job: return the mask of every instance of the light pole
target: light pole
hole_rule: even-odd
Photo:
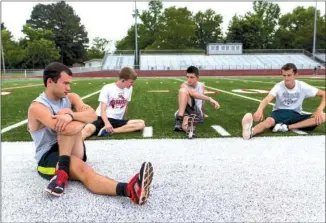
[[[316,46],[316,24],[317,20],[316,22],[317,18],[317,0],[316,1],[315,7],[314,22],[314,27],[313,46],[312,55],[313,53],[313,59],[315,59],[315,54],[316,48],[315,50]]]
[[[136,0],[135,1],[135,68],[139,68],[138,65],[138,40],[137,25],[137,21],[138,13],[136,5]]]
[[[2,58],[2,62],[3,70],[4,76],[6,72],[5,67],[4,54],[3,47],[2,38],[0,34],[1,51]]]

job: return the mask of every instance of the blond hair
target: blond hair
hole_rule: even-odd
[[[125,67],[121,69],[119,73],[119,79],[123,79],[128,80],[130,79],[135,80],[137,79],[137,74],[132,68],[128,67]]]

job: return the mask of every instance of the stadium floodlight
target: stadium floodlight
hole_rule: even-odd
[[[135,1],[135,15],[134,13],[135,21],[135,66],[139,66],[138,65],[138,39],[137,26],[137,22],[138,12],[136,4],[136,0]],[[136,68],[138,67],[134,67]]]
[[[313,49],[312,51],[313,59],[315,59],[315,55],[316,41],[316,28],[317,12],[317,0],[316,0],[315,7],[314,22],[314,27],[313,42]]]
[[[0,44],[1,49],[2,61],[3,70],[4,76],[6,72],[5,67],[4,54],[3,47],[2,38],[0,34],[0,42],[1,46]]]

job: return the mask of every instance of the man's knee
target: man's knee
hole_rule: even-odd
[[[96,130],[96,129],[95,125],[91,124],[87,124],[83,129],[82,131],[83,135],[91,136]]]
[[[143,120],[139,120],[139,130],[143,130],[145,127],[145,121]]]
[[[136,128],[138,130],[143,130],[145,127],[145,121],[143,120],[136,120],[138,121],[133,124]]]
[[[179,94],[187,94],[188,96],[189,93],[187,89],[183,87],[179,89]]]
[[[270,117],[266,118],[267,119],[263,122],[266,124],[266,128],[267,128],[271,127],[275,125],[275,120],[271,117]]]

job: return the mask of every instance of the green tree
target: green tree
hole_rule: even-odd
[[[16,69],[21,67],[24,62],[25,57],[25,53],[24,49],[21,48],[17,42],[13,40],[13,37],[10,31],[6,29],[2,29],[1,32],[1,36],[3,51],[4,53],[5,65],[7,69]]]
[[[28,24],[23,27],[23,32],[26,36],[20,43],[21,46],[25,46],[26,56],[26,60],[25,62],[27,67],[34,68],[44,68],[47,64],[60,58],[59,49],[57,49],[53,40],[53,35],[52,31],[39,29],[36,30],[31,27],[32,26]]]
[[[155,34],[157,33],[158,27],[162,13],[163,6],[161,1],[159,0],[149,1],[149,10],[145,10],[139,15],[140,21],[143,23],[137,25],[138,31],[137,29],[138,39],[138,49],[145,49],[153,44],[155,40]],[[119,50],[135,50],[135,26],[133,25],[127,30],[127,36],[122,39],[116,43],[116,48]],[[138,13],[135,13],[134,16],[138,15]]]
[[[87,51],[88,59],[101,58],[103,58],[105,54],[105,52],[109,49],[107,49],[111,41],[108,40],[104,38],[95,37],[93,40],[92,45],[92,47]]]
[[[273,47],[273,41],[275,34],[276,28],[280,14],[280,9],[278,5],[273,3],[261,1],[254,1],[253,4],[253,12],[246,13],[244,17],[234,15],[229,25],[226,40],[230,42],[239,42],[243,43],[244,48],[249,49],[267,49]]]
[[[314,22],[314,18],[315,8],[313,7],[306,8],[299,6],[290,13],[288,13],[282,16],[279,21],[279,27],[275,34],[274,45],[275,47],[280,48],[304,49],[312,51],[313,45]],[[316,46],[317,50],[319,48],[326,49],[326,40],[325,36],[326,30],[326,22],[325,15],[321,16],[320,12],[321,11],[317,10],[317,15]]]
[[[1,24],[1,30],[6,29],[6,28],[3,22]]]
[[[209,9],[204,12],[199,11],[194,17],[195,24],[196,26],[195,31],[197,48],[206,49],[206,44],[211,43],[221,42],[223,38],[221,27],[223,20],[221,15],[215,13],[212,9]]]
[[[25,22],[31,24],[33,29],[40,29],[49,30],[53,31],[55,44],[60,49],[61,61],[67,65],[71,65],[76,62],[81,62],[85,60],[87,56],[86,48],[89,41],[87,37],[87,33],[85,29],[84,25],[81,24],[80,18],[74,11],[72,7],[67,4],[63,1],[55,3],[46,5],[41,4],[37,4],[33,9],[30,19]]]
[[[156,38],[153,44],[148,48],[153,49],[185,49],[196,48],[196,44],[194,43],[193,39],[195,39],[195,32],[196,26],[194,21],[192,17],[192,13],[186,8],[181,8],[171,7],[165,9],[163,14],[160,19],[159,25],[158,26],[158,30],[156,34]]]

